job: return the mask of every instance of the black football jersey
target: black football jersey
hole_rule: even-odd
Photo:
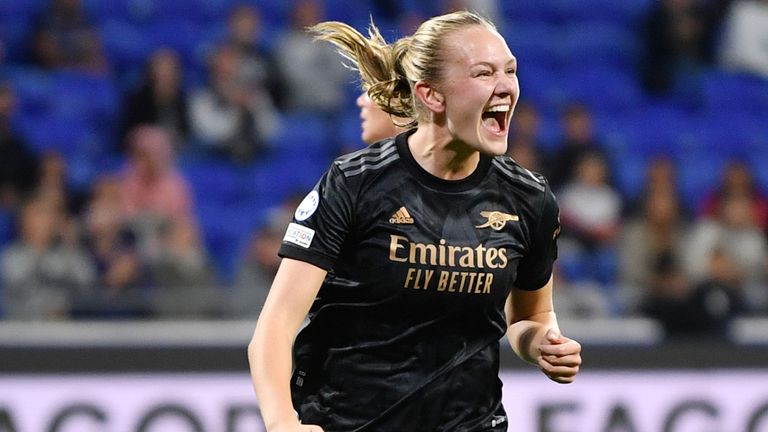
[[[280,248],[280,256],[309,262],[329,272],[310,310],[308,325],[299,332],[294,347],[295,368],[291,384],[294,405],[303,423],[319,424],[327,431],[388,431],[409,432],[506,430],[506,418],[501,402],[501,382],[499,378],[499,341],[506,331],[504,304],[511,289],[536,290],[545,285],[551,275],[559,229],[558,206],[545,179],[505,157],[482,156],[474,173],[462,180],[444,180],[427,173],[412,157],[407,142],[412,130],[337,159],[297,209]]]

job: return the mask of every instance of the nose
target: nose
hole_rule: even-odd
[[[360,94],[356,100],[356,103],[359,108],[363,108],[365,105],[368,98],[368,97],[367,93],[364,92]]]
[[[497,82],[496,89],[496,94],[501,97],[506,97],[514,94],[516,90],[517,86],[517,76],[513,74],[511,75],[503,74]]]

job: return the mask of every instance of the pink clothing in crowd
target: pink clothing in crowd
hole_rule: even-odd
[[[189,186],[174,165],[172,138],[164,129],[153,126],[139,126],[129,135],[131,154],[131,158],[122,180],[124,202],[127,216],[131,218],[147,214],[172,219],[182,218],[193,221],[193,201]]]

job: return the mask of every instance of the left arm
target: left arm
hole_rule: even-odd
[[[505,307],[508,327],[507,334],[510,344],[517,355],[522,359],[530,363],[538,365],[541,371],[552,380],[559,383],[569,383],[574,381],[581,364],[581,347],[578,342],[561,335],[554,310],[553,303],[553,280],[551,276],[547,282],[541,289],[530,291],[514,289],[508,298]]]

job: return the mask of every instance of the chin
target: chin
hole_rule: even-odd
[[[502,155],[506,153],[508,148],[508,140],[506,135],[503,137],[494,137],[491,139],[486,138],[482,142],[482,151],[489,155],[495,156]]]

